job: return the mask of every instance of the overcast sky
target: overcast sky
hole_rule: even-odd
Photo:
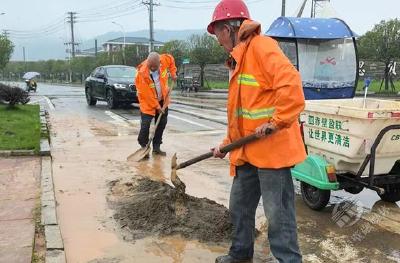
[[[81,41],[111,31],[120,31],[120,27],[111,22],[115,21],[122,24],[126,31],[133,31],[148,28],[148,16],[147,9],[140,5],[141,1],[135,0],[0,0],[0,13],[5,12],[5,15],[0,15],[0,29],[21,30],[12,32],[11,36],[22,38],[29,43],[30,37],[47,30],[49,35],[59,38],[69,39],[69,26],[65,23],[66,11],[78,11],[76,28],[77,40]],[[205,29],[211,16],[212,8],[219,1],[215,0],[157,0],[161,5],[155,8],[155,29]],[[356,33],[362,34],[371,29],[373,25],[384,19],[400,17],[400,0],[330,0],[339,17],[345,20]],[[281,7],[281,0],[247,0],[248,5],[253,19],[262,22],[263,32],[267,29],[274,19],[280,15]],[[287,16],[293,15],[303,0],[287,0]],[[306,11],[308,16],[310,12],[308,7]]]

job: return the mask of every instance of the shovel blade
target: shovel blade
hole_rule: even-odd
[[[180,179],[177,175],[177,158],[176,153],[175,153],[171,161],[171,181],[179,193],[184,194],[185,192],[186,186]]]
[[[127,157],[128,162],[129,161],[133,161],[138,162],[142,160],[147,156],[149,155],[151,149],[149,148],[151,147],[144,147],[139,149],[135,152]]]

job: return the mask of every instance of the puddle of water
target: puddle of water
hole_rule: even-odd
[[[115,133],[118,126],[96,120],[85,114],[72,116],[61,113],[52,116],[52,135],[54,180],[58,205],[57,209],[68,262],[86,262],[97,259],[101,262],[167,262],[213,262],[216,256],[225,253],[229,245],[223,246],[214,246],[186,240],[178,237],[161,238],[155,237],[138,240],[133,243],[124,240],[121,231],[112,218],[113,211],[108,208],[106,197],[108,189],[107,182],[121,178],[129,178],[138,174],[145,175],[154,180],[170,183],[170,161],[173,153],[178,152],[179,161],[184,161],[204,152],[212,145],[218,145],[224,134],[183,134],[166,136],[163,148],[168,151],[168,156],[139,163],[126,163],[126,157],[137,149],[135,136],[106,136],[96,134],[94,130],[103,129]],[[388,260],[398,255],[396,251],[400,251],[400,236],[397,231],[398,207],[389,207],[389,213],[375,226],[376,230],[369,232],[363,241],[354,243],[349,241],[355,230],[368,220],[362,218],[352,229],[339,228],[332,220],[332,205],[322,212],[311,211],[297,196],[296,202],[300,244],[306,259],[315,262],[341,262],[345,259],[354,262],[352,254],[356,255],[355,261],[364,258],[370,258],[372,263],[375,259]],[[231,182],[227,161],[217,160],[208,160],[199,164],[180,170],[178,175],[185,183],[189,194],[198,197],[206,197],[227,206]],[[265,256],[269,253],[266,240],[257,240],[257,253]],[[265,219],[261,205],[257,211],[257,226],[263,226]],[[371,206],[373,214],[381,206],[379,202]]]

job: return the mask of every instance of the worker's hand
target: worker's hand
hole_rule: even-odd
[[[220,148],[223,146],[221,145],[214,148],[211,148],[212,153],[213,151],[213,155],[215,158],[219,158],[223,159],[226,155],[228,153],[221,153]]]
[[[171,75],[171,79],[176,82],[177,80],[177,75]]]
[[[161,108],[157,108],[157,113],[160,114],[160,113],[165,114],[165,110],[164,112],[163,108],[159,107]]]
[[[269,122],[267,123],[265,123],[258,127],[257,127],[255,132],[257,137],[260,138],[264,137],[272,133],[277,129],[275,125],[273,123]]]

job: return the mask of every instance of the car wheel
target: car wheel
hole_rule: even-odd
[[[97,101],[97,99],[93,98],[91,95],[90,88],[86,88],[85,91],[86,99],[87,103],[89,106],[93,106],[96,105]]]
[[[329,202],[330,196],[330,192],[329,190],[325,190],[319,189],[304,182],[301,182],[301,190],[302,198],[306,205],[310,207],[311,209],[319,211],[326,207],[326,206]]]
[[[116,102],[114,94],[112,90],[107,90],[106,97],[107,103],[109,108],[111,109],[115,109],[117,106],[117,102]]]

